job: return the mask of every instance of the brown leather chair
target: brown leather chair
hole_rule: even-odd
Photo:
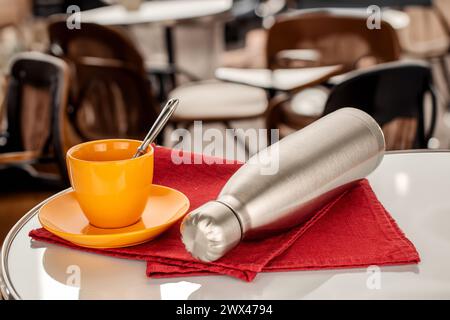
[[[367,29],[367,15],[360,12],[347,9],[309,9],[297,11],[280,16],[268,31],[268,38],[266,50],[267,66],[272,69],[280,68],[321,66],[337,64],[343,65],[343,72],[367,67],[376,64],[398,60],[401,52],[396,32],[388,22],[381,20],[380,29]],[[320,117],[329,92],[329,86],[316,86],[294,94],[275,98],[271,103],[283,109],[284,117],[273,117],[272,108],[266,115],[267,128],[279,128],[281,137],[291,131],[299,129],[311,123]],[[304,59],[300,56],[305,50],[314,52],[313,58]],[[290,51],[299,51],[299,58],[285,54]],[[277,119],[287,119],[289,116],[289,124],[281,122],[277,124]],[[284,102],[280,104],[280,98]]]
[[[131,41],[122,33],[118,30],[91,23],[82,23],[81,28],[71,30],[66,27],[65,21],[58,20],[49,24],[50,50],[54,55],[61,57],[67,61],[71,67],[71,74],[73,78],[73,84],[70,102],[69,119],[77,134],[84,140],[118,137],[129,138],[142,138],[155,119],[159,110],[156,101],[153,96],[151,85],[146,72],[142,56]]]
[[[18,168],[27,172],[32,176],[43,181],[59,184],[62,180],[67,183],[66,176],[65,152],[68,147],[65,138],[65,114],[68,92],[68,68],[64,61],[51,56],[36,52],[28,52],[15,55],[13,59],[7,81],[7,92],[4,104],[7,126],[6,131],[1,133],[2,141],[0,148],[0,169]],[[45,163],[55,163],[59,171],[58,175],[37,172],[34,166]]]

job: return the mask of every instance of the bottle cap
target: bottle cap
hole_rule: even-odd
[[[187,250],[193,257],[206,262],[215,261],[224,255],[240,242],[242,235],[240,223],[233,211],[226,205],[217,201],[211,201],[198,208],[185,217],[182,223],[181,228],[182,240]]]

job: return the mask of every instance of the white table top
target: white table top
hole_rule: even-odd
[[[266,69],[230,68],[220,68],[216,69],[215,74],[216,78],[226,81],[244,84],[265,89],[272,89],[286,91],[297,89],[321,82],[338,73],[343,68],[339,65],[305,68],[278,69],[274,70]]]
[[[380,290],[368,289],[366,283],[369,277],[366,268],[331,270],[266,273],[259,274],[251,284],[226,276],[211,276],[157,279],[145,278],[145,262],[119,259],[81,252],[43,243],[32,248],[28,232],[32,229],[39,227],[34,208],[16,227],[28,220],[20,230],[12,230],[5,241],[3,249],[2,272],[4,279],[3,293],[9,292],[11,297],[29,299],[87,299],[92,298],[181,299],[383,299],[450,298],[450,196],[450,152],[391,153],[386,155],[379,168],[369,176],[370,183],[380,200],[391,213],[401,228],[415,245],[421,256],[422,262],[418,265],[381,267]],[[79,266],[81,272],[80,285],[66,285],[73,265]]]
[[[81,12],[81,18],[82,22],[91,22],[106,25],[130,25],[144,23],[171,23],[182,20],[188,20],[214,16],[228,12],[232,6],[232,0],[168,0],[164,1],[151,1],[143,2],[138,10],[127,10],[123,5],[112,5],[84,11]]]
[[[409,26],[410,20],[408,14],[402,11],[386,7],[382,7],[380,12],[381,16],[381,19],[389,23],[394,29],[399,30],[403,29]],[[372,8],[368,7],[369,8],[333,8],[333,15],[343,15],[347,16],[352,15],[358,17],[368,17],[373,15],[374,13],[376,18],[376,12]],[[318,9],[312,8],[314,9],[307,9],[304,11],[311,10],[313,11]]]

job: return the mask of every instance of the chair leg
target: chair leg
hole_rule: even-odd
[[[450,111],[450,69],[446,60],[446,56],[445,55],[438,58],[438,60],[440,65],[447,89],[447,111]]]

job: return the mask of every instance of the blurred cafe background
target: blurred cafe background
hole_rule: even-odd
[[[280,138],[302,128],[338,108],[352,106],[369,112],[383,126],[388,150],[425,149],[448,149],[450,145],[450,0],[104,0],[0,0],[0,244],[14,223],[37,203],[68,186],[64,155],[69,147],[82,141],[115,137],[142,138],[160,111],[161,105],[171,97],[179,98],[181,103],[168,126],[158,139],[159,144],[174,148],[171,132],[176,129],[193,130],[194,121],[201,120],[204,127],[222,130],[236,128],[278,129]],[[234,147],[244,151],[236,154],[251,155],[261,146],[248,145],[244,137],[236,138]]]

